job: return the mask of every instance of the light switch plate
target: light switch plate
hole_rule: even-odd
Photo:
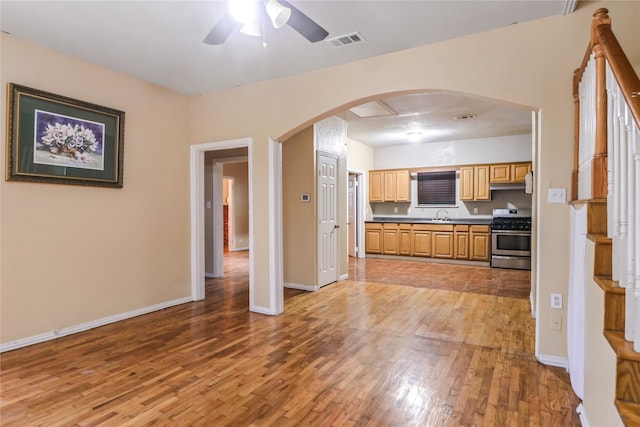
[[[566,188],[549,188],[548,191],[548,202],[551,203],[566,203]]]

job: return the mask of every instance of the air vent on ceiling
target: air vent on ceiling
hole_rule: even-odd
[[[341,47],[354,44],[360,43],[365,41],[364,37],[358,32],[348,34],[332,38],[326,41],[335,47]]]
[[[461,115],[454,117],[454,120],[467,120],[475,118],[477,116],[474,114],[465,114]]]

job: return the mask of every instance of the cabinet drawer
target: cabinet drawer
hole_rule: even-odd
[[[472,225],[470,226],[470,230],[471,232],[480,233],[488,233],[490,230],[490,226],[488,225]]]
[[[454,230],[457,232],[468,232],[469,230],[469,225],[463,224],[457,224],[454,226]]]

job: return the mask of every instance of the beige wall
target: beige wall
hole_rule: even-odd
[[[89,63],[2,34],[0,64],[2,106],[0,116],[6,117],[6,99],[7,83],[12,82],[125,111],[124,162],[124,189],[0,181],[0,341],[4,344],[20,339],[45,334],[127,312],[190,297],[189,182],[189,98],[159,87]],[[6,135],[6,119],[0,121],[0,134]],[[6,152],[4,146],[0,152],[4,166]]]
[[[569,188],[572,164],[573,124],[572,76],[581,61],[588,43],[593,10],[604,5],[610,9],[615,31],[631,58],[637,58],[640,52],[639,2],[608,2],[588,4],[569,16],[557,16],[435,44],[351,63],[301,75],[218,92],[194,98],[192,105],[192,142],[196,143],[252,136],[255,142],[256,166],[253,177],[256,188],[254,200],[256,206],[265,206],[268,176],[266,166],[266,141],[269,136],[278,139],[291,134],[330,113],[378,95],[425,89],[452,90],[501,100],[538,111],[540,115],[539,143],[534,154],[537,164],[537,193],[541,195],[536,214],[538,237],[538,297],[541,303],[538,308],[538,355],[544,359],[563,360],[566,356],[566,330],[555,331],[550,328],[549,293],[567,294],[568,268],[569,212],[568,205],[547,203],[544,196],[551,187]],[[266,215],[255,219],[262,235],[256,236],[257,248],[266,252],[266,226],[270,218]],[[255,265],[257,275],[267,274],[266,256]],[[269,294],[265,291],[255,295],[265,305]]]
[[[572,73],[579,65],[589,38],[591,15],[597,7],[609,7],[615,33],[634,64],[640,63],[640,2],[581,2],[577,13],[539,20],[308,73],[193,97],[191,99],[94,65],[2,35],[1,63],[3,100],[8,80],[126,111],[124,190],[0,182],[1,317],[3,342],[185,296],[189,294],[189,145],[248,137],[252,137],[252,192],[255,290],[251,304],[269,308],[269,264],[275,254],[269,253],[269,207],[268,138],[281,140],[340,109],[386,94],[431,89],[452,90],[506,101],[540,111],[541,126],[535,155],[539,194],[544,195],[551,186],[569,188],[572,162],[573,120]],[[566,332],[550,330],[549,293],[567,293],[568,270],[569,210],[565,204],[548,204],[541,196],[537,211],[539,281],[538,354],[566,358]],[[42,211],[60,217],[77,217],[74,227],[50,227],[41,222]],[[91,255],[90,262],[67,263],[57,257],[45,258],[41,254]],[[91,230],[91,239],[76,230]]]
[[[249,206],[248,177],[248,162],[234,162],[232,163],[225,163],[223,167],[223,174],[225,178],[229,177],[234,179],[233,196],[233,229],[235,233],[234,249],[239,250],[248,249],[249,243]]]
[[[374,152],[373,148],[358,141],[351,139],[347,139],[347,165],[348,171],[362,172],[361,180],[359,181],[360,187],[360,191],[363,192],[363,196],[364,200],[368,200],[368,175],[367,171],[374,169]],[[372,211],[369,203],[364,203],[364,220],[372,220]]]
[[[317,241],[316,208],[315,151],[313,127],[308,127],[282,143],[283,211],[283,245],[284,259],[283,266],[284,282],[288,284],[301,285],[313,287],[317,286]],[[310,202],[302,202],[300,198],[302,193],[308,193],[311,197]]]

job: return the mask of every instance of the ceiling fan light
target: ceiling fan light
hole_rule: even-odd
[[[242,25],[239,31],[243,34],[256,37],[260,37],[262,35],[259,21],[257,20],[253,20]]]
[[[255,0],[229,0],[228,6],[231,16],[238,22],[245,24],[256,20],[257,16],[257,8]]]
[[[288,21],[291,15],[291,9],[282,5],[276,0],[268,0],[266,4],[266,11],[272,22],[274,28],[278,29],[283,27]]]

